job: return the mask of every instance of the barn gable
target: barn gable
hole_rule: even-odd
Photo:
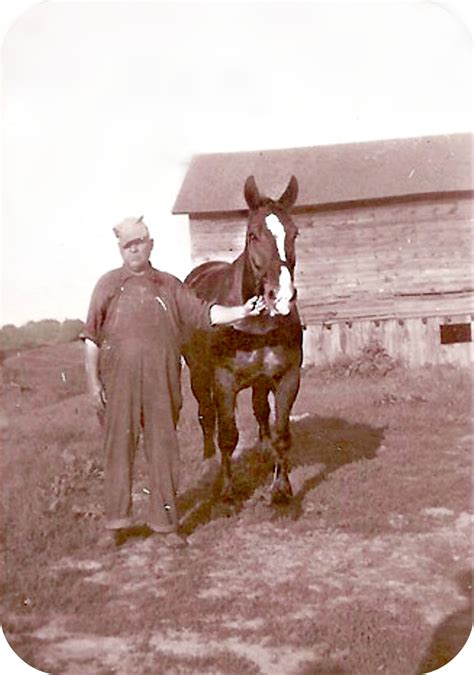
[[[288,150],[201,156],[194,158],[177,199],[174,212],[189,212],[193,263],[214,259],[233,260],[244,247],[247,212],[241,191],[246,177],[253,172],[260,189],[271,197],[279,197],[292,173],[301,185],[294,216],[298,227],[296,283],[298,288],[298,305],[305,324],[305,363],[330,363],[342,355],[353,356],[371,341],[377,342],[394,356],[411,365],[437,362],[470,363],[473,356],[471,342],[442,344],[443,325],[461,325],[465,337],[472,321],[474,288],[472,271],[473,231],[472,135],[457,135]]]

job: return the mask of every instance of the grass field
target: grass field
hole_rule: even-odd
[[[46,672],[71,674],[250,673],[286,674],[408,675],[431,671],[453,657],[464,643],[471,624],[472,458],[472,384],[469,373],[446,367],[409,370],[385,368],[350,373],[350,368],[304,371],[301,391],[293,412],[292,484],[296,496],[288,507],[275,509],[269,505],[268,488],[272,467],[254,449],[256,434],[247,391],[239,398],[240,458],[234,465],[238,497],[230,507],[217,499],[218,465],[201,461],[200,432],[186,374],[183,381],[184,405],[179,429],[182,463],[180,506],[183,530],[193,544],[182,554],[160,549],[143,528],[119,551],[102,551],[98,545],[102,529],[102,478],[101,431],[85,393],[81,344],[73,343],[39,348],[6,356],[2,367],[1,400],[4,559],[2,624],[12,646],[25,661]],[[144,521],[147,497],[146,465],[138,452],[134,493],[138,524]]]

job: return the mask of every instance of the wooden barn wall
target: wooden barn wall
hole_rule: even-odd
[[[297,243],[297,269],[298,305],[307,330],[305,334],[305,362],[332,362],[338,354],[355,354],[373,337],[405,363],[443,362],[452,359],[463,362],[471,359],[470,345],[439,345],[439,323],[454,317],[467,317],[468,322],[473,312],[473,274],[472,261],[473,245],[472,199],[452,197],[411,201],[308,212],[294,216],[300,231]],[[233,260],[244,248],[246,217],[221,215],[190,219],[193,264],[213,259]]]
[[[400,203],[309,214],[299,218],[300,234],[297,244],[298,275],[297,279],[298,291],[305,320],[308,324],[333,319],[379,318],[432,316],[442,313],[470,313],[472,309],[473,288],[472,269],[472,200],[449,199]]]
[[[474,343],[440,344],[440,326],[447,323],[447,319],[440,317],[420,318],[373,320],[358,320],[351,322],[317,323],[308,326],[304,333],[304,366],[316,365],[321,366],[331,365],[346,358],[352,359],[360,355],[364,348],[373,343],[384,349],[394,359],[406,366],[413,367],[429,364],[449,364],[470,367],[474,362]],[[451,323],[470,323],[474,335],[474,327],[470,315],[449,316]]]
[[[194,266],[210,260],[222,260],[231,262],[238,256],[245,246],[246,217],[220,215],[205,217],[191,215],[190,221],[191,254]]]

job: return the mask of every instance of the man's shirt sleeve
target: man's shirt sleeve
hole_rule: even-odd
[[[91,340],[100,347],[103,341],[103,330],[108,308],[110,301],[114,294],[114,289],[116,285],[114,275],[109,273],[100,278],[93,291],[85,325],[80,337],[84,340],[87,339]]]
[[[200,299],[196,294],[181,282],[178,282],[175,291],[176,302],[178,307],[181,322],[186,334],[194,330],[210,330],[212,326],[210,318],[210,309],[215,303]]]

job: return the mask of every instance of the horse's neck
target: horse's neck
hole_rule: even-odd
[[[247,291],[248,282],[244,282],[248,277],[248,273],[246,269],[248,267],[246,252],[244,251],[230,264],[230,275],[227,277],[229,281],[226,291],[226,299],[225,304],[229,305],[242,304],[255,293]]]
[[[258,282],[251,267],[247,252],[245,249],[238,260],[240,260],[241,274],[240,284],[242,292],[242,298],[244,302],[258,293]]]
[[[238,294],[241,302],[245,302],[250,298],[258,295],[260,291],[259,289],[260,283],[257,279],[251,267],[247,252],[245,249],[234,261],[231,266],[233,270],[232,287],[234,292],[232,294],[235,299],[237,293]]]

